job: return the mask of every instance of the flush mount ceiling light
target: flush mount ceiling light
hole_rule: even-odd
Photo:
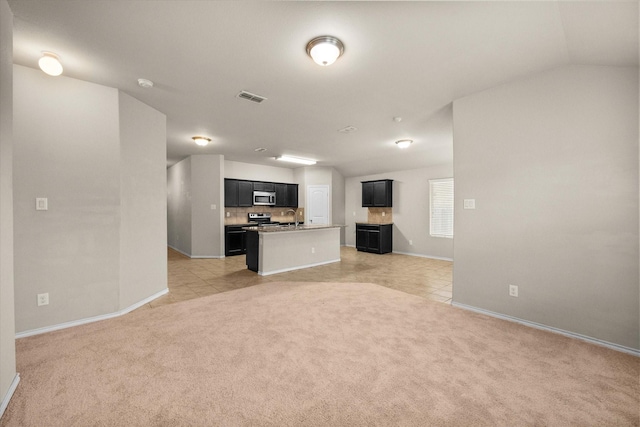
[[[63,73],[63,68],[61,64],[57,55],[51,52],[42,52],[43,56],[39,59],[38,64],[42,71],[49,75],[54,76],[58,76]]]
[[[316,160],[301,158],[284,155],[281,156],[278,156],[274,158],[277,160],[290,162],[307,165],[312,165],[316,164]]]
[[[344,44],[338,39],[331,36],[321,36],[315,38],[308,42],[306,49],[307,54],[318,64],[322,66],[328,66],[335,62],[344,52]]]
[[[197,145],[202,146],[206,146],[211,140],[212,139],[202,136],[194,136],[192,138]]]
[[[399,140],[394,143],[400,148],[403,149],[409,147],[412,143],[413,141],[409,139],[402,139],[404,140]]]

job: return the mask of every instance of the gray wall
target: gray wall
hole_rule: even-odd
[[[192,155],[170,167],[167,174],[168,226],[168,245],[190,257],[219,258],[224,256],[224,158],[220,155]]]
[[[332,224],[345,225],[345,182],[344,178],[336,169],[332,168],[331,173],[331,196]],[[345,245],[346,239],[346,228],[342,227],[340,230],[340,241],[341,245]]]
[[[224,160],[224,177],[226,178],[273,182],[292,183],[298,183],[294,178],[294,169],[288,168],[249,164],[247,163]]]
[[[575,66],[558,69],[476,94],[456,101],[454,107],[455,231],[453,301],[459,303],[568,331],[634,349],[640,348],[638,246],[638,68],[627,68]],[[465,198],[476,198],[476,210],[461,210]],[[508,284],[519,285],[519,298],[508,297]]]
[[[119,97],[121,204],[120,243],[120,308],[128,307],[167,287],[166,225],[167,221],[166,174],[166,116],[126,94],[120,92]]]
[[[13,192],[12,188],[13,100],[12,78],[13,74],[12,57],[12,42],[13,16],[6,0],[0,0],[0,400],[4,399],[16,375],[15,346],[14,301],[13,240]]]
[[[166,181],[156,165],[150,166],[148,162],[160,161],[165,165],[165,141],[158,140],[165,134],[164,122],[155,111],[127,97],[123,97],[121,118],[119,92],[114,89],[62,76],[54,78],[34,69],[14,65],[14,232],[16,331],[21,332],[116,312],[123,308],[120,300],[121,285],[128,289],[122,300],[124,304],[141,295],[147,297],[166,289],[166,279],[155,281],[166,274],[166,252],[161,258],[152,260],[135,252],[138,247],[129,247],[138,232],[131,229],[140,221],[148,221],[141,233],[164,235],[166,210],[156,208],[164,206]],[[35,211],[35,197],[48,197],[48,211]],[[49,292],[50,304],[39,308],[36,304],[36,294]],[[154,195],[161,198],[142,208],[136,203]],[[135,168],[139,163],[146,174],[143,179]],[[155,239],[143,245],[147,250],[158,243]],[[145,274],[139,278],[131,271],[136,268]],[[149,137],[138,140],[139,133],[146,133]],[[143,211],[146,218],[132,218]],[[122,283],[121,269],[127,278]],[[134,284],[133,279],[144,280]],[[160,253],[154,246],[153,253]]]
[[[224,158],[220,155],[193,155],[191,159],[192,186],[191,199],[192,227],[192,240],[191,257],[224,257],[224,177]]]
[[[436,258],[453,259],[453,239],[430,236],[429,223],[429,179],[447,178],[453,176],[453,165],[448,164],[434,167],[347,178],[345,182],[345,217],[347,225],[346,234],[346,245],[355,246],[355,222],[367,222],[367,208],[362,208],[362,191],[361,181],[380,179],[393,179],[393,251],[403,253]],[[457,229],[453,232],[457,237]],[[409,244],[410,239],[413,244]]]
[[[191,211],[191,158],[189,157],[173,165],[167,172],[167,212],[168,220],[167,224],[168,232],[168,246],[181,252],[187,255],[191,255],[191,248],[192,244],[191,239],[192,218]]]

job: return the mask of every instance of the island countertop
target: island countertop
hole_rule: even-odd
[[[244,230],[251,231],[255,231],[261,233],[293,232],[312,230],[335,228],[345,227],[345,225],[328,224],[308,225],[304,224],[299,226],[291,225],[279,225],[259,226],[255,226],[243,227]]]

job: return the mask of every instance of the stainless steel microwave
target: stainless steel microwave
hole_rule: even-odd
[[[259,205],[274,206],[276,203],[276,193],[272,192],[254,191],[253,194],[253,205]]]

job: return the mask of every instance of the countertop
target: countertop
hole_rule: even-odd
[[[381,223],[363,222],[357,222],[356,225],[393,225],[393,223]]]
[[[326,224],[320,225],[298,225],[297,227],[294,225],[288,225],[268,226],[262,227],[256,226],[244,227],[245,230],[250,231],[256,231],[260,233],[290,232],[312,230],[321,229],[336,228],[345,227],[344,225]]]

